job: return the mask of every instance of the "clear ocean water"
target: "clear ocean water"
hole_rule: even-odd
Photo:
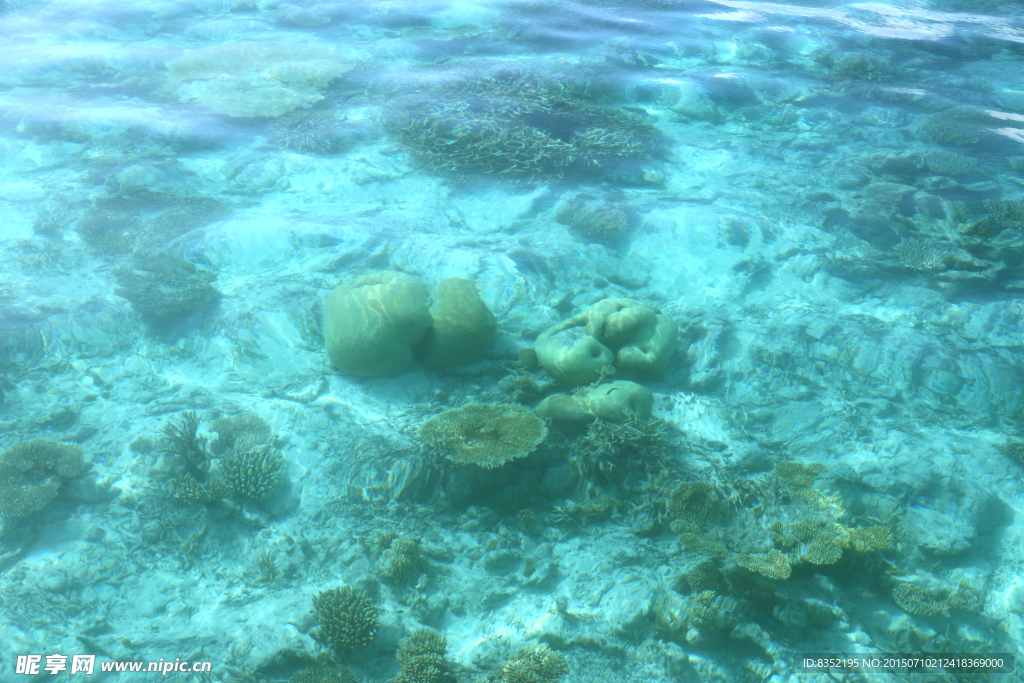
[[[1021,680],[1024,645],[1024,4],[978,0],[879,2],[692,0],[353,1],[349,2],[0,0],[0,681],[196,681],[224,683],[557,683]]]

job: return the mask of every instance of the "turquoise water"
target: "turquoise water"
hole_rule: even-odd
[[[937,655],[1018,660],[1014,675],[952,670],[934,680],[1017,680],[1024,638],[1024,411],[1024,174],[1024,5],[969,0],[887,3],[648,0],[641,2],[97,2],[0,0],[0,680],[156,680],[157,673],[100,672],[101,664],[209,662],[209,671],[168,670],[167,677],[194,681],[472,683],[838,680],[800,665],[806,656]],[[94,656],[95,671],[71,673],[74,655]],[[897,674],[862,668],[859,680],[902,680]]]

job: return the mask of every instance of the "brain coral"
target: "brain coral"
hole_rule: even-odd
[[[353,67],[335,52],[325,47],[309,45],[250,42],[230,42],[222,45],[191,51],[171,62],[169,91],[183,102],[197,102],[220,114],[235,117],[277,117],[301,107],[308,108],[322,99],[327,86]]]
[[[429,419],[421,426],[420,437],[428,444],[442,453],[450,460],[458,464],[473,464],[488,468],[494,468],[510,460],[526,456],[535,449],[547,437],[547,428],[543,421],[527,409],[517,405],[493,404],[471,404],[463,407],[446,411]]]
[[[333,290],[325,302],[325,336],[327,351],[334,366],[347,373],[359,376],[390,376],[406,371],[413,362],[413,347],[421,341],[433,322],[428,306],[429,293],[426,283],[413,276],[391,270],[362,276]]]

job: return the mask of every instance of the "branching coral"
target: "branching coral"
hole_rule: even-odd
[[[358,679],[347,668],[336,663],[331,655],[325,654],[319,657],[309,666],[289,679],[289,683],[358,683]]]
[[[463,407],[446,411],[427,420],[420,428],[420,438],[430,446],[456,464],[472,464],[487,468],[497,467],[513,459],[524,457],[537,448],[547,435],[547,428],[543,421],[528,410],[518,405],[504,404],[471,404]]]
[[[423,628],[415,631],[399,645],[396,656],[400,669],[400,673],[393,683],[454,683],[456,677],[450,672],[451,664],[446,660],[447,646],[446,638],[435,630]]]
[[[205,446],[205,440],[198,436],[198,420],[195,411],[184,411],[179,425],[169,421],[163,428],[164,440],[164,453],[178,457],[188,473],[196,480],[201,481],[205,478],[210,466],[210,456]]]
[[[555,683],[568,673],[568,666],[560,653],[553,651],[545,644],[540,644],[533,647],[523,649],[508,660],[502,668],[499,677],[500,683]]]
[[[256,446],[246,451],[234,451],[220,461],[220,468],[223,481],[230,491],[242,497],[258,501],[266,498],[278,482],[284,470],[285,462],[281,452],[269,444]]]
[[[344,650],[365,647],[375,639],[378,626],[378,613],[376,608],[365,594],[347,586],[325,590],[314,597],[313,602],[316,621],[320,625],[319,638],[332,645]]]

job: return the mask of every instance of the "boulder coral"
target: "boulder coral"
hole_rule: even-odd
[[[561,428],[570,430],[579,429],[597,420],[615,423],[623,423],[631,418],[650,419],[653,409],[654,397],[651,391],[639,384],[623,380],[583,388],[571,395],[561,394],[547,397],[538,404],[535,411],[539,417],[550,420]]]
[[[647,305],[625,298],[601,300],[580,313],[548,329],[539,336],[535,345],[538,360],[545,369],[568,386],[579,386],[595,382],[600,378],[602,369],[609,365],[619,369],[646,374],[656,374],[666,368],[674,349],[678,334],[678,327],[672,318]]]
[[[411,275],[390,271],[385,271],[362,276],[333,290],[325,302],[325,337],[328,354],[334,366],[347,373],[358,376],[392,376],[407,370],[413,363],[412,349],[422,339],[433,322],[428,305],[429,292],[426,283]]]
[[[415,276],[393,271],[383,271],[361,276],[332,290],[325,303],[325,338],[327,350],[333,365],[340,370],[352,375],[371,377],[393,376],[409,369],[415,359],[434,369],[475,362],[483,358],[494,342],[498,323],[471,281],[459,278],[442,279],[435,288],[432,307],[428,285]]]
[[[416,358],[429,368],[439,368],[475,362],[481,360],[494,343],[497,331],[497,320],[480,296],[473,282],[462,278],[447,278],[438,283],[434,291],[434,303],[429,310],[434,322],[416,349]]]

